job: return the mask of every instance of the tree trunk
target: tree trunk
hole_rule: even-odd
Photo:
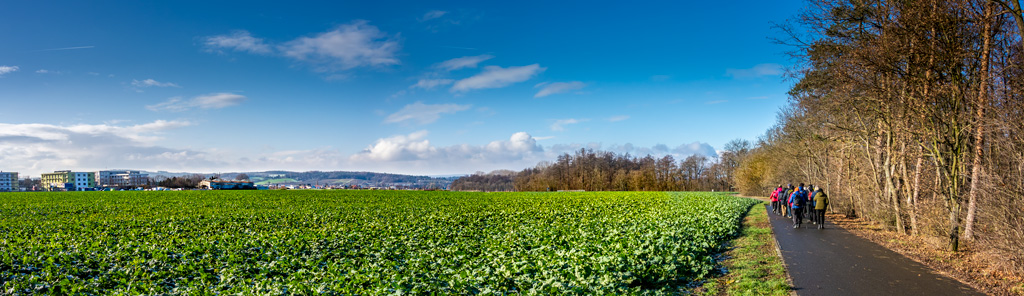
[[[973,240],[974,232],[974,225],[977,208],[977,197],[981,181],[982,154],[983,150],[982,141],[984,140],[985,112],[987,106],[989,71],[989,56],[991,49],[992,4],[990,0],[986,2],[982,36],[983,42],[981,56],[980,80],[976,105],[974,144],[972,164],[970,190],[968,198],[967,215],[963,235],[965,240],[969,241]]]
[[[959,235],[958,214],[960,210],[960,206],[958,202],[951,201],[952,204],[950,205],[951,209],[949,213],[949,225],[950,223],[949,243],[948,247],[951,252],[957,252],[959,247]]]
[[[911,234],[915,236],[919,234],[919,231],[917,221],[917,207],[918,201],[917,201],[920,190],[920,183],[922,164],[923,158],[922,151],[919,150],[916,161],[914,180],[913,191],[908,202],[908,206],[911,226]]]
[[[893,172],[896,165],[892,163],[893,157],[893,138],[892,133],[887,133],[885,141],[885,154],[883,163],[884,177],[885,197],[892,203],[894,216],[895,216],[895,225],[898,233],[905,234],[905,228],[902,219],[899,199],[896,195],[896,187],[893,183],[895,178]]]

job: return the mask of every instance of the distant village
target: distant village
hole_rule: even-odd
[[[49,173],[44,173],[37,178],[19,176],[19,172],[10,172],[0,171],[0,192],[65,191],[166,191],[189,190],[272,190],[295,189],[357,189],[380,190],[447,190],[452,178],[436,178],[360,172],[314,172],[294,173],[308,178],[322,175],[327,178],[340,174],[371,176],[370,180],[350,179],[299,180],[292,178],[285,178],[289,172],[279,172],[275,174],[263,174],[251,179],[247,173],[230,173],[223,177],[219,174],[185,174],[179,173],[175,176],[158,175],[152,178],[149,173],[139,170],[117,170],[83,171],[60,170]],[[381,181],[379,176],[386,176]]]

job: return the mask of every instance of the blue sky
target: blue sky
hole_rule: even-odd
[[[587,147],[624,153],[684,156],[695,153],[713,154],[732,138],[754,139],[771,125],[790,85],[781,74],[790,61],[770,38],[781,33],[771,26],[792,19],[803,5],[802,1],[667,2],[605,3],[589,1],[441,2],[306,2],[297,4],[191,1],[6,1],[1,3],[0,46],[0,170],[34,174],[60,169],[91,170],[112,168],[208,172],[281,169],[294,170],[360,170],[418,174],[454,174],[529,167],[568,151]]]

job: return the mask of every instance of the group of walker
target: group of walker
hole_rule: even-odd
[[[775,214],[793,218],[794,228],[799,228],[802,224],[805,213],[813,224],[817,225],[818,229],[823,229],[824,225],[825,211],[828,205],[827,195],[823,191],[821,187],[816,188],[812,185],[808,186],[809,190],[805,189],[804,184],[800,182],[799,187],[794,187],[791,183],[787,186],[779,186],[770,196],[772,210]]]

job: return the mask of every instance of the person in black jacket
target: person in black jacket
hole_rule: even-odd
[[[789,201],[790,196],[793,192],[794,188],[792,184],[787,184],[787,185],[783,192],[780,196],[780,200],[782,204],[782,215],[786,217],[792,217],[791,209]]]
[[[792,210],[794,224],[794,228],[798,228],[801,226],[803,218],[803,209],[806,208],[807,200],[807,196],[808,192],[804,188],[804,184],[801,183],[797,190],[791,194],[789,200]]]

